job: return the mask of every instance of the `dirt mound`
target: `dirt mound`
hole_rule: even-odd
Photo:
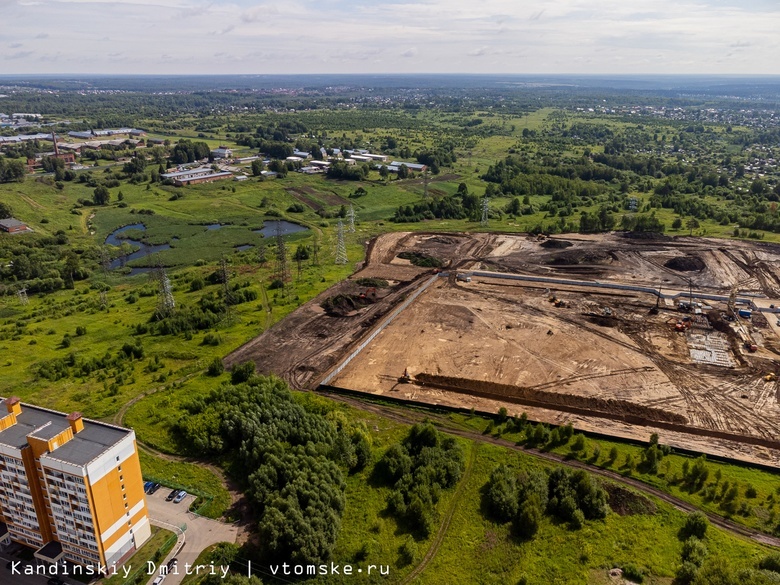
[[[548,259],[546,263],[550,265],[565,265],[588,264],[609,264],[618,258],[610,251],[596,250],[569,250],[555,255]]]
[[[553,408],[568,412],[606,417],[615,420],[623,420],[632,424],[667,423],[678,425],[685,425],[689,422],[685,416],[653,407],[639,404],[620,399],[592,397],[490,382],[486,381],[444,376],[422,372],[414,376],[417,383],[461,393],[466,393],[488,398],[547,408]]]
[[[570,242],[565,240],[555,239],[548,239],[540,244],[541,247],[549,249],[565,249],[574,245]]]
[[[608,496],[608,502],[611,509],[620,516],[641,515],[652,515],[656,513],[657,507],[655,503],[645,497],[616,484],[606,483],[603,486]]]
[[[322,302],[321,306],[329,315],[338,316],[345,316],[370,303],[368,300],[357,295],[345,294],[341,294],[329,297]]]
[[[696,256],[687,255],[685,256],[679,256],[671,259],[664,263],[664,266],[673,270],[680,272],[686,272],[701,271],[707,266],[702,259]]]

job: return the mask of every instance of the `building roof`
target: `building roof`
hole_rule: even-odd
[[[18,227],[22,227],[22,226],[26,227],[26,224],[23,222],[14,218],[9,218],[0,220],[0,226],[7,228]]]
[[[405,165],[408,169],[413,170],[422,170],[426,168],[426,165],[422,164],[402,161],[392,161],[390,165],[396,166],[400,168],[401,165]]]
[[[209,167],[200,167],[198,168],[161,174],[160,177],[173,179],[186,177],[201,176],[215,172]]]
[[[129,435],[133,431],[95,421],[84,419],[84,429],[75,434],[73,438],[50,453],[46,457],[80,466],[84,466]],[[21,413],[16,417],[17,423],[0,432],[0,444],[20,449],[28,445],[27,436],[31,434],[43,439],[52,438],[70,426],[65,414],[22,403]]]

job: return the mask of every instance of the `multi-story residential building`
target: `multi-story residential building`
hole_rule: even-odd
[[[82,418],[80,413],[65,414],[20,403],[20,398],[12,397],[4,401],[6,413],[0,412],[0,542],[14,541],[36,548],[35,557],[44,562],[58,563],[64,560],[83,565],[109,565],[122,563],[151,536],[134,431]]]

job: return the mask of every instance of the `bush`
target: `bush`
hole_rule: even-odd
[[[681,554],[681,558],[683,562],[689,562],[698,567],[702,565],[708,554],[708,550],[701,540],[693,536],[692,536],[684,541]]]
[[[622,573],[623,578],[629,581],[636,583],[643,583],[644,579],[644,572],[638,567],[632,563],[627,563],[622,567],[623,575]]]
[[[775,553],[763,558],[759,563],[758,567],[763,570],[772,571],[776,573],[780,573],[780,553]]]
[[[234,367],[231,372],[231,383],[235,385],[248,381],[255,373],[255,366],[254,362],[248,361]]]
[[[704,513],[697,511],[689,514],[681,531],[682,535],[686,538],[693,536],[699,539],[703,539],[709,525],[709,521]]]
[[[202,340],[201,345],[218,346],[222,341],[220,336],[216,334],[212,333],[207,333]]]
[[[85,326],[77,326],[75,332],[77,336],[81,336],[86,335],[87,331]]]
[[[192,293],[200,290],[204,288],[205,284],[204,280],[199,277],[195,277],[190,283],[189,289]]]
[[[418,557],[418,548],[416,543],[410,535],[401,546],[399,549],[399,564],[402,566],[406,566],[414,563]]]
[[[497,520],[503,522],[508,522],[515,518],[518,512],[519,506],[516,474],[505,465],[499,465],[491,474],[485,494],[487,507],[492,516]]]
[[[207,375],[214,377],[221,375],[224,371],[224,365],[222,361],[219,357],[215,357],[211,362],[208,367],[207,371]]]

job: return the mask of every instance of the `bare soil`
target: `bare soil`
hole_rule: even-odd
[[[674,447],[771,464],[780,464],[780,383],[763,379],[769,371],[780,371],[780,341],[774,315],[745,324],[760,347],[754,355],[743,349],[732,324],[718,321],[715,332],[702,316],[703,329],[676,330],[675,325],[684,317],[668,299],[659,303],[653,294],[573,285],[550,287],[545,283],[473,276],[471,283],[441,277],[386,325],[389,314],[434,273],[399,260],[398,253],[413,252],[441,259],[445,271],[481,268],[501,272],[637,285],[670,291],[697,291],[728,296],[733,289],[742,295],[760,295],[767,304],[780,296],[780,246],[693,238],[628,238],[618,234],[577,235],[541,240],[523,235],[479,234],[391,233],[371,241],[364,267],[352,278],[379,277],[398,283],[383,291],[376,303],[357,308],[343,317],[326,315],[319,305],[326,297],[360,294],[354,281],[343,282],[293,313],[287,319],[226,358],[227,366],[252,358],[261,372],[276,372],[298,388],[312,388],[372,332],[381,331],[329,384],[333,386],[413,401],[494,412],[504,405],[512,414],[528,413],[531,418],[559,425],[570,421],[583,430],[644,440],[654,431]],[[711,366],[696,359],[708,355],[709,343],[729,359]],[[712,313],[719,316],[727,307],[713,302]],[[406,370],[412,383],[398,382]],[[550,299],[564,301],[558,307]]]

